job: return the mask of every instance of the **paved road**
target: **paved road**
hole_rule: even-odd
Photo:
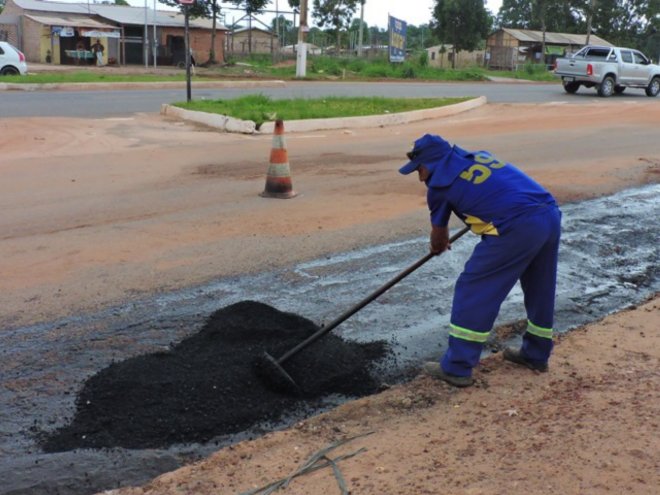
[[[193,99],[235,98],[246,94],[261,93],[277,98],[336,96],[446,97],[475,96],[486,96],[489,102],[504,103],[541,103],[555,101],[577,103],[591,103],[600,100],[593,90],[582,89],[575,95],[566,95],[558,83],[428,83],[376,82],[354,83],[324,82],[287,82],[286,87],[231,89],[195,89],[193,84]],[[102,91],[0,91],[0,117],[22,117],[45,116],[74,117],[123,117],[139,112],[159,112],[161,104],[185,100],[185,86],[180,89],[165,89]],[[615,99],[644,102],[647,98],[642,90],[630,90]]]

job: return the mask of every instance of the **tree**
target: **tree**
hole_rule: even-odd
[[[329,35],[317,27],[312,27],[308,33],[307,40],[312,44],[320,47],[324,49],[331,43],[332,39]]]
[[[114,4],[117,5],[126,6],[130,6],[130,4],[126,1],[128,0],[114,0]]]
[[[286,46],[286,40],[291,39],[295,39],[295,29],[294,25],[292,21],[287,19],[284,15],[280,15],[273,19],[271,25],[271,30],[276,33],[280,41],[281,47]]]
[[[644,44],[645,36],[653,22],[658,23],[657,19],[660,14],[660,2],[656,0],[596,0],[592,21],[592,31],[602,38],[616,45],[628,46],[641,48]]]
[[[372,26],[374,27],[369,27],[367,35],[368,35],[368,44],[372,46],[379,47],[387,43],[388,37],[389,35],[387,30],[378,28],[377,26]]]
[[[320,27],[330,26],[334,29],[336,38],[336,52],[338,55],[341,47],[341,32],[350,22],[358,6],[359,0],[314,0],[313,5],[314,9],[312,14]]]
[[[360,18],[356,17],[357,18],[353,18],[348,29],[350,38],[351,46],[359,46],[360,32],[360,27],[365,33],[368,29],[368,24],[365,22],[361,22]]]
[[[222,0],[226,3],[230,3],[234,4],[238,8],[242,8],[249,15],[262,12],[267,5],[269,4],[270,0]]]
[[[269,4],[270,0],[223,0],[227,3],[231,3],[244,10],[245,10],[247,16],[250,21],[250,28],[251,24],[252,15],[262,12],[267,5]],[[248,53],[252,54],[251,53],[252,45],[252,34],[251,29],[248,32]]]
[[[413,50],[419,50],[439,44],[437,37],[433,32],[428,24],[423,24],[419,26],[409,25],[407,26],[406,35],[407,39],[406,46]]]
[[[5,0],[0,0],[0,14],[1,14],[4,8],[4,6]]]
[[[433,12],[434,23],[431,25],[434,31],[443,43],[451,43],[453,47],[452,67],[455,68],[456,52],[463,50],[472,51],[478,48],[490,31],[492,19],[485,8],[483,0],[437,0]]]
[[[584,31],[585,10],[589,0],[503,0],[502,5],[497,15],[496,23],[503,27],[521,29],[543,30],[544,23],[548,32],[560,32],[575,33]]]

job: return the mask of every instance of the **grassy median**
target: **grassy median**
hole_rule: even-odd
[[[345,97],[328,97],[316,99],[272,99],[263,95],[251,95],[233,99],[203,100],[194,100],[188,103],[181,102],[174,105],[189,110],[221,114],[243,120],[252,120],[259,126],[264,122],[278,119],[293,120],[379,115],[445,106],[469,100],[474,97],[450,98],[423,98]]]
[[[107,83],[130,82],[185,82],[185,73],[175,75],[155,74],[125,74],[101,73],[89,71],[76,71],[74,72],[65,72],[55,73],[51,72],[34,74],[29,72],[27,76],[4,76],[0,78],[0,82],[9,83],[38,84],[55,84],[78,83]]]

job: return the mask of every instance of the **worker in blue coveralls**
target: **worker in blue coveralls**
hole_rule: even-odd
[[[482,348],[488,337],[503,301],[519,279],[521,284],[528,321],[520,349],[506,349],[503,354],[504,359],[540,372],[548,371],[548,361],[553,347],[552,334],[561,215],[558,205],[550,193],[514,166],[499,160],[487,151],[470,152],[451,145],[439,136],[426,134],[415,142],[413,150],[407,154],[410,161],[399,170],[403,175],[418,171],[419,179],[427,185],[427,199],[431,220],[430,251],[438,255],[449,248],[448,222],[452,211],[481,238],[456,283],[452,308],[448,349],[439,361],[424,363],[423,372],[458,387],[473,385],[472,371],[479,361]]]

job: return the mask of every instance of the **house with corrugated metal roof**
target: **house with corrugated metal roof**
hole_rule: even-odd
[[[428,66],[436,68],[464,68],[484,65],[484,50],[478,50],[470,51],[464,50],[454,51],[452,44],[442,44],[426,48]]]
[[[575,52],[587,44],[587,34],[556,33],[521,29],[502,28],[488,36],[486,52],[487,67],[491,69],[510,70],[516,70],[519,66],[529,63],[545,64],[551,66],[556,58]],[[593,45],[612,46],[609,42],[591,33],[588,43]]]
[[[92,46],[98,40],[104,47],[103,62],[113,64],[142,64],[155,61],[157,65],[180,65],[185,59],[184,16],[177,11],[154,10],[147,7],[135,7],[107,4],[54,2],[41,0],[6,0],[5,7],[0,17],[0,35],[23,51],[30,62],[87,65],[95,62]],[[189,34],[190,48],[197,60],[207,60],[212,42],[212,21],[207,19],[189,19]],[[214,43],[216,60],[223,61],[226,27],[218,24]]]

